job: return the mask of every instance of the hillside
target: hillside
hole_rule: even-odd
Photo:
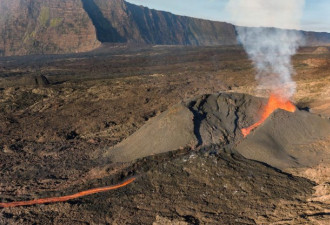
[[[140,6],[133,5],[122,0],[109,1],[101,0],[83,0],[85,10],[88,12],[95,25],[98,35],[99,40],[103,42],[137,42],[150,44],[199,45],[231,45],[236,43],[235,36],[235,30],[233,26],[227,23],[215,22],[174,15],[170,13],[161,11],[153,10]]]
[[[230,45],[237,44],[235,27],[231,24],[175,15],[167,12],[154,10],[128,3],[122,0],[38,0],[0,0],[0,56],[36,54],[47,54],[68,53],[89,51],[99,47],[101,43],[137,43],[163,45],[193,45],[197,46]],[[307,32],[308,44],[317,45],[330,44],[330,34]]]
[[[17,55],[36,54],[59,53],[89,51],[99,46],[100,44],[96,37],[95,29],[87,14],[84,10],[80,0],[70,0],[66,1],[56,0],[0,0],[0,55]]]

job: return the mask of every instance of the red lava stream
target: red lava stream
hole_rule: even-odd
[[[260,120],[254,124],[249,127],[245,128],[244,127],[241,131],[244,137],[245,137],[254,129],[261,125],[275,110],[280,109],[285,110],[289,112],[294,112],[296,111],[296,107],[287,99],[283,98],[278,95],[274,94],[271,94],[267,104],[262,110],[262,114]]]
[[[0,203],[0,207],[5,208],[21,206],[26,206],[40,204],[50,203],[63,202],[74,199],[94,194],[108,191],[118,189],[127,185],[133,182],[136,178],[131,178],[121,183],[116,185],[98,188],[88,190],[77,193],[76,194],[59,197],[46,198],[33,200],[25,201],[12,202],[4,203]]]

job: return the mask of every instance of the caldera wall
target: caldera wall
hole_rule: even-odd
[[[231,24],[176,15],[166,12],[154,10],[128,3],[122,0],[0,0],[0,56],[71,53],[90,51],[100,46],[101,43],[127,43],[161,45],[188,45],[199,46],[232,45],[238,44],[235,26]],[[307,45],[330,45],[330,34],[326,33],[304,32]]]
[[[70,0],[66,1],[58,0],[0,0],[0,56],[36,54],[70,53],[77,52],[89,51],[99,46],[100,42],[97,39],[95,29],[88,15],[83,8],[81,0]]]

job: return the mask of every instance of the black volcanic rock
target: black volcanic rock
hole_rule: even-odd
[[[274,167],[282,169],[294,168],[311,167],[319,165],[321,162],[326,163],[330,163],[329,145],[327,141],[330,137],[330,120],[307,112],[298,110],[294,113],[281,110],[277,110],[259,127],[254,131],[243,141],[235,149],[246,158],[264,162]]]
[[[294,113],[281,110],[275,112],[259,127],[244,139],[240,130],[254,123],[261,108],[266,102],[266,100],[248,95],[235,93],[220,93],[209,95],[203,95],[187,102],[176,105],[148,122],[135,133],[122,142],[108,150],[104,156],[114,162],[127,162],[148,156],[185,148],[194,149],[198,147],[218,146],[240,154],[249,159],[260,161],[281,169],[309,167],[318,165],[322,162],[328,162],[330,158],[327,141],[330,137],[330,120],[307,112],[298,110]]]
[[[150,120],[134,134],[105,153],[105,157],[109,157],[112,162],[124,162],[134,160],[151,155],[167,152],[188,147],[193,149],[197,147],[213,145],[228,146],[243,138],[240,129],[246,126],[254,121],[257,110],[266,102],[262,99],[248,95],[232,93],[220,93],[218,94],[206,95],[200,96],[190,101],[178,104],[174,106],[157,117]]]
[[[28,75],[23,77],[22,80],[22,84],[26,86],[44,87],[45,87],[51,84],[50,83],[46,76],[45,76],[41,74],[35,74],[31,75]]]

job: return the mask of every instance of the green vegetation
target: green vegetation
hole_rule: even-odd
[[[40,26],[47,26],[48,22],[49,24],[50,14],[50,9],[47,7],[42,6],[41,9],[40,14],[38,19],[40,24],[42,25]]]
[[[36,36],[36,31],[35,30],[30,33],[26,32],[23,40],[24,43],[28,43],[29,41],[34,39]]]
[[[56,27],[60,25],[62,23],[63,19],[64,18],[53,18],[52,20],[51,18],[50,25],[52,27]]]

